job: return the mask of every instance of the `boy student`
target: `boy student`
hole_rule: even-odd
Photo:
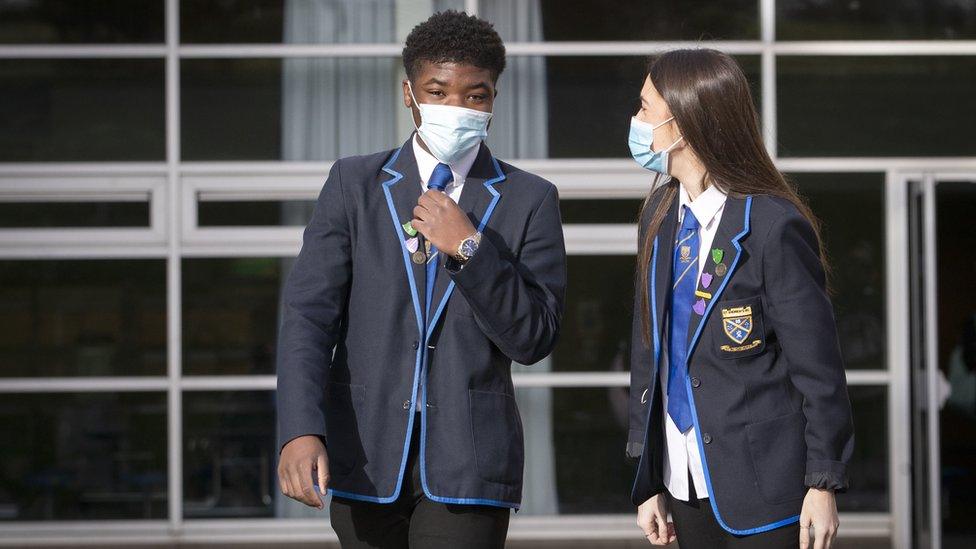
[[[453,10],[435,14],[412,30],[402,51],[407,78],[402,83],[404,100],[418,130],[398,149],[337,160],[332,168],[304,234],[303,247],[283,290],[283,313],[278,350],[279,481],[284,494],[311,506],[324,507],[315,489],[332,491],[330,517],[343,547],[504,547],[511,509],[520,507],[523,469],[522,429],[511,377],[511,362],[533,364],[549,354],[558,338],[566,281],[566,264],[557,190],[550,182],[495,159],[484,143],[506,54],[501,40],[488,22]]]

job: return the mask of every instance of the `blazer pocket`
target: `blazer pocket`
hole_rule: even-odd
[[[329,381],[328,385],[325,406],[326,440],[330,471],[340,474],[349,473],[360,461],[365,454],[359,432],[359,426],[365,422],[365,385],[349,384]]]
[[[523,433],[516,402],[513,396],[503,393],[469,390],[469,401],[474,451],[478,473],[484,480],[505,484],[518,484],[522,481],[523,461]]]
[[[806,460],[805,430],[806,422],[805,415],[801,411],[746,425],[749,449],[755,472],[761,497],[767,504],[778,504],[803,498],[807,489],[804,483]]]
[[[732,359],[752,356],[762,353],[766,346],[762,304],[760,296],[741,299],[722,301],[718,302],[713,313],[715,319],[712,323],[717,349],[718,356],[727,359]]]

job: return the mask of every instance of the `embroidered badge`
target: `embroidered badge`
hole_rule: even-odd
[[[751,306],[742,306],[744,307],[724,308],[722,310],[723,329],[726,335],[736,343],[741,345],[749,336],[753,328]]]
[[[680,258],[679,258],[681,262],[688,262],[690,259],[690,255],[691,247],[683,245],[680,248]]]

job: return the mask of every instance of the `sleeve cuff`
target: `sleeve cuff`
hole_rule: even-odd
[[[839,493],[845,492],[849,486],[849,479],[846,472],[846,466],[843,462],[823,461],[810,461],[807,465],[807,469],[804,480],[805,485],[812,488],[832,490]]]

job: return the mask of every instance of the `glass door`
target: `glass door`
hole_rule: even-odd
[[[913,502],[913,539],[915,548],[937,548],[970,547],[976,533],[976,463],[973,458],[976,453],[976,230],[972,227],[976,207],[976,174],[927,174],[909,183],[910,295],[912,424]]]

